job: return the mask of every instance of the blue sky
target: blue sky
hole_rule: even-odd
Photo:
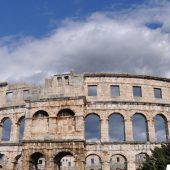
[[[170,14],[170,2],[167,0],[93,0],[36,0],[18,0],[12,1],[6,0],[4,1],[0,0],[0,69],[1,82],[6,81],[22,81],[40,83],[44,80],[44,78],[50,75],[72,71],[79,73],[86,72],[121,72],[137,74],[145,74],[169,77],[170,75],[169,67],[170,63],[170,22],[169,18]]]
[[[17,35],[21,34],[27,36],[43,37],[44,35],[48,34],[51,30],[56,28],[56,26],[59,26],[61,21],[67,18],[71,18],[80,20],[95,12],[110,11],[115,10],[119,10],[127,8],[131,8],[132,6],[137,5],[144,3],[144,0],[35,0],[17,0],[13,1],[9,0],[4,0],[6,1],[0,0],[0,19],[1,23],[0,36]]]
[[[84,72],[121,72],[140,74],[145,74],[170,77],[170,10],[170,4],[169,0],[35,0],[0,0],[0,72],[1,82],[6,81],[22,81],[38,83],[42,83],[45,77],[50,75],[72,71],[79,73]],[[158,135],[163,135],[162,125],[156,124],[157,128],[160,129]],[[92,130],[96,131],[96,127]]]

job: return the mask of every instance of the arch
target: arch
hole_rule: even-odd
[[[133,134],[133,140],[136,141],[140,142],[144,142],[149,140],[148,131],[148,126],[146,118],[142,113],[136,113],[132,116],[132,120]]]
[[[95,116],[99,117],[100,120],[100,115],[98,113],[92,112],[93,113],[89,113],[85,116],[85,120],[88,116],[92,115],[96,115]]]
[[[62,109],[58,112],[57,116],[60,117],[70,117],[75,116],[75,114],[71,109],[65,108],[66,109]]]
[[[33,116],[34,119],[40,118],[49,117],[49,115],[46,111],[42,110],[38,110],[40,111],[35,112]]]
[[[85,118],[85,138],[86,140],[95,141],[100,140],[101,136],[101,128],[100,117],[95,113],[92,113],[88,114]]]
[[[47,112],[43,110],[40,110],[34,113],[36,114],[33,115],[32,124],[32,128],[31,130],[33,135],[41,136],[46,134],[47,132],[48,134],[49,122],[49,116]]]
[[[102,161],[101,157],[96,154],[91,154],[87,156],[86,159],[86,165],[85,169],[88,170],[94,169],[95,170],[102,170]]]
[[[18,135],[19,141],[22,141],[24,133],[25,125],[25,116],[24,116],[20,117],[20,119],[18,121]]]
[[[15,161],[18,161],[21,157],[21,153],[19,156],[18,154],[15,158]]]
[[[20,124],[20,123],[24,118],[25,120],[25,116],[21,116],[18,120],[18,124]]]
[[[9,141],[10,140],[11,130],[12,122],[10,118],[8,117],[6,117],[2,119],[2,135],[1,140],[4,141]]]
[[[168,137],[168,129],[167,118],[162,114],[157,114],[154,118],[154,124],[155,128],[156,140],[159,142],[167,141]]]
[[[115,170],[119,169],[123,170],[127,170],[127,161],[126,157],[120,154],[115,154],[111,156],[110,161],[110,170]]]
[[[147,153],[142,152],[140,153],[135,156],[135,158],[136,170],[140,170],[143,164],[143,163],[145,160]]]
[[[90,152],[90,153],[85,155],[85,159],[87,159],[89,156],[94,155],[95,155],[100,158],[101,162],[102,162],[101,156],[102,158],[102,153],[98,152],[93,151],[95,152]]]
[[[7,119],[11,119],[8,117],[4,117],[1,119],[1,123],[3,126],[3,122]]]
[[[62,108],[59,112],[58,111],[56,124],[57,128],[57,133],[61,134],[65,134],[66,135],[71,134],[75,132],[76,125],[75,114],[71,109],[65,108],[63,110]]]
[[[119,114],[121,113],[114,112],[116,113],[111,113],[113,114],[109,115],[108,119],[109,131],[109,140],[112,141],[124,141],[125,139],[125,130],[124,119],[123,115]]]
[[[45,169],[46,165],[45,162],[45,158],[43,154],[39,152],[37,152],[33,153],[30,157],[30,161],[28,162],[30,162],[29,166],[29,170],[30,170]]]
[[[59,152],[57,155],[56,154],[54,158],[55,168],[57,170],[65,170],[74,169],[75,167],[75,159],[72,153],[68,151],[61,151],[63,152]]]

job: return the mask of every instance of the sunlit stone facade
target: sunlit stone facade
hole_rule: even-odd
[[[170,79],[148,76],[123,74],[103,73],[88,73],[80,74],[68,73],[70,74],[55,75],[46,79],[44,84],[40,86],[23,83],[14,84],[0,83],[0,136],[1,140],[0,145],[0,169],[9,170],[115,170],[119,169],[124,170],[134,170],[139,167],[145,158],[145,154],[151,154],[150,150],[164,142],[169,142],[170,120]]]

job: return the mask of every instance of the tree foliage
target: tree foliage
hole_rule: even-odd
[[[141,170],[166,170],[167,163],[168,164],[170,164],[170,143],[166,144],[162,144],[160,148],[156,147],[155,149],[151,151],[152,153],[152,155],[150,156],[146,155],[146,157],[145,161],[142,166]]]

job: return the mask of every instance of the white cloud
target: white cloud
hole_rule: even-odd
[[[170,62],[170,21],[169,23],[170,6],[169,2],[164,1],[162,4],[148,7],[143,5],[126,11],[103,13],[96,13],[87,18],[83,21],[65,20],[62,26],[58,28],[44,38],[38,39],[31,37],[24,37],[20,38],[12,37],[2,37],[0,40],[0,71],[1,81],[10,80],[38,81],[42,80],[45,75],[66,72],[72,70],[79,72],[89,72],[104,71],[123,72],[169,76],[170,74],[169,68]],[[158,22],[162,23],[162,27],[157,29],[150,29],[144,24],[154,22]]]

